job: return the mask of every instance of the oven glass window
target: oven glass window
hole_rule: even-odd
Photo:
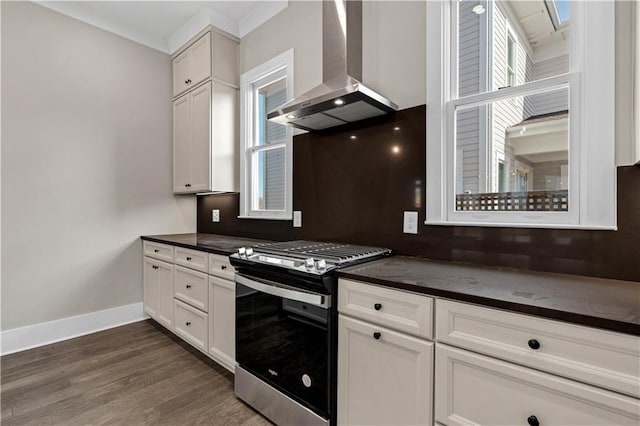
[[[236,359],[241,366],[267,383],[321,415],[326,417],[328,413],[329,375],[328,369],[329,341],[328,332],[329,310],[312,305],[266,294],[237,283],[236,292]]]

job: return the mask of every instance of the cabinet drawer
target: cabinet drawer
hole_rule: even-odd
[[[640,396],[640,338],[634,336],[498,310],[462,303],[438,299],[436,303],[436,340],[446,343],[585,382],[628,394],[636,397]]]
[[[235,269],[231,265],[227,256],[225,256],[214,254],[209,254],[209,273],[216,276],[230,280],[234,280]]]
[[[178,266],[175,266],[175,279],[174,294],[176,298],[193,306],[205,312],[208,312],[208,275]]]
[[[190,268],[201,271],[206,273],[208,270],[208,253],[188,249],[179,247],[175,247],[175,263]]]
[[[525,425],[530,424],[551,425],[637,425],[640,420],[639,405],[636,399],[601,389],[462,350],[451,348],[439,343],[436,346],[436,391],[435,420],[448,425]]]
[[[147,241],[143,241],[143,249],[144,255],[162,260],[173,263],[174,261],[174,250],[173,246],[163,244],[154,242]]]
[[[341,278],[338,287],[338,309],[340,313],[365,320],[414,335],[426,338],[432,338],[432,320],[433,298],[422,296],[412,293],[394,290]]]
[[[198,349],[206,352],[207,348],[208,322],[208,315],[178,300],[174,300],[174,309],[175,307],[174,316],[175,332]]]

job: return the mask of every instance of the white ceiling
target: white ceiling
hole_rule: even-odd
[[[40,5],[143,44],[166,53],[173,53],[198,32],[208,25],[213,25],[240,38],[248,33],[287,7],[288,0],[228,0],[226,1],[35,1]]]

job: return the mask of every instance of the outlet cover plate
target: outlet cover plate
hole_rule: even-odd
[[[403,233],[414,234],[418,234],[418,212],[412,211],[405,211],[404,214],[403,229]]]
[[[212,222],[220,222],[220,210],[218,209],[213,209],[212,212]]]
[[[294,211],[293,214],[293,227],[298,227],[296,228],[302,227],[302,212],[300,211]]]

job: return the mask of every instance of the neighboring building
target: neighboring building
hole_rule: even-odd
[[[461,194],[566,190],[568,183],[568,90],[562,89],[556,91],[507,99],[489,104],[460,110],[456,113],[456,193]],[[458,90],[461,97],[512,86],[569,72],[569,37],[568,4],[542,0],[530,1],[483,1],[463,0],[459,2],[458,55]]]

